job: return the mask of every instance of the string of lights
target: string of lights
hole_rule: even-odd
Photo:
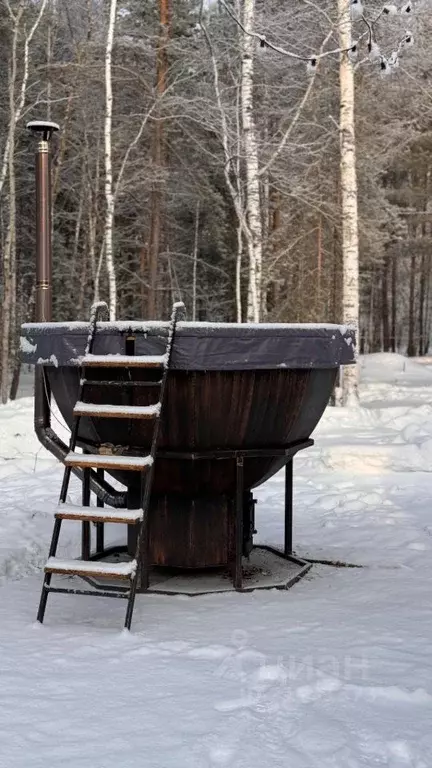
[[[361,0],[350,0],[351,14],[353,29],[361,25],[366,28],[362,31],[347,49],[337,48],[307,55],[302,55],[275,44],[262,33],[247,29],[229,6],[225,0],[219,0],[220,4],[245,35],[255,38],[259,43],[260,47],[290,58],[305,62],[309,73],[314,73],[321,59],[346,53],[352,62],[357,61],[362,41],[367,40],[367,60],[373,63],[378,63],[380,70],[383,75],[391,74],[399,65],[399,60],[405,49],[412,47],[414,43],[414,35],[407,29],[398,41],[393,51],[387,56],[382,52],[377,41],[376,28],[379,21],[384,18],[398,16],[404,19],[414,15],[414,4],[411,0],[400,5],[393,3],[386,3],[372,20],[366,14],[365,3]]]

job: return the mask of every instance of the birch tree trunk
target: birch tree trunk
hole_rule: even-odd
[[[102,216],[99,205],[101,176],[100,172],[101,156],[99,141],[99,136],[93,149],[95,156],[94,170],[90,160],[92,151],[89,142],[87,132],[84,133],[85,146],[85,160],[87,181],[88,209],[88,243],[90,264],[93,284],[93,302],[99,301],[100,285],[100,276],[101,264],[97,257],[97,235],[100,225],[99,223]]]
[[[9,208],[9,218],[3,257],[3,294],[2,317],[1,360],[1,370],[0,393],[2,404],[7,402],[9,390],[9,365],[10,341],[12,310],[14,302],[13,291],[15,283],[14,279],[15,259],[16,196],[15,187],[15,174],[14,159],[16,123],[15,116],[15,91],[17,72],[17,51],[20,13],[15,20],[11,51],[9,78],[9,127],[7,143],[8,148],[7,159],[7,169],[9,184],[8,204]]]
[[[205,36],[211,58],[215,94],[220,118],[221,140],[225,162],[223,168],[225,182],[230,195],[237,220],[237,245],[236,268],[236,310],[237,322],[242,322],[241,274],[243,247],[243,236],[248,245],[248,253],[250,252],[251,232],[247,221],[240,175],[241,167],[241,145],[242,141],[241,112],[241,93],[238,97],[236,116],[236,130],[235,153],[237,160],[233,162],[233,154],[229,138],[229,130],[226,112],[223,104],[220,85],[218,65],[211,39],[204,24],[201,19],[200,25]],[[240,14],[239,7],[240,0],[236,0],[236,12]]]
[[[397,315],[397,256],[395,252],[392,261],[391,286],[392,297],[391,298],[391,351],[395,353],[397,350],[396,337]]]
[[[425,355],[427,351],[426,343],[427,333],[427,328],[425,324],[426,310],[427,279],[429,271],[427,264],[428,260],[428,255],[425,251],[424,246],[424,241],[421,245],[420,285],[419,308],[419,348],[418,352],[420,356]],[[426,223],[426,219],[428,208],[428,197],[429,171],[426,170],[423,177],[424,191],[424,200],[422,208],[425,215],[421,229],[421,237],[425,239],[428,235],[428,227]]]
[[[426,278],[427,274],[426,265],[426,254],[422,253],[421,257],[420,274],[420,284],[419,307],[418,325],[419,339],[419,343],[418,354],[421,356],[426,354],[425,341],[427,332],[425,326],[425,308],[426,286]]]
[[[408,337],[407,354],[410,358],[416,355],[416,348],[414,335],[415,333],[415,300],[416,278],[416,271],[417,263],[416,254],[412,253],[410,261],[409,299],[408,321]]]
[[[112,82],[112,56],[117,8],[117,0],[111,0],[105,56],[105,121],[104,128],[105,150],[105,191],[106,209],[104,233],[105,259],[107,269],[109,290],[109,311],[111,320],[116,320],[117,299],[116,278],[114,260],[113,235],[114,215],[115,204],[114,199],[112,163],[112,119],[113,105]]]
[[[6,403],[8,399],[9,385],[10,340],[14,302],[14,290],[15,282],[14,278],[16,243],[15,221],[16,215],[15,176],[13,151],[9,155],[9,220],[3,259],[3,290],[2,323],[1,368],[1,403]]]
[[[237,196],[237,201],[233,201],[236,210],[236,203],[239,210],[243,211],[243,192],[241,182],[241,146],[242,138],[241,125],[242,121],[241,110],[241,104],[240,83],[237,83],[236,94],[236,118],[235,122],[236,130],[236,149],[235,172],[235,181]],[[243,318],[242,295],[242,268],[243,246],[243,237],[244,235],[241,220],[237,214],[236,234],[237,240],[235,281],[236,297],[236,319],[237,323],[241,323]],[[235,9],[237,17],[240,18],[241,13],[240,4],[240,0],[236,0]]]
[[[0,197],[6,180],[8,178],[8,227],[3,252],[3,297],[2,314],[0,398],[3,403],[7,402],[11,345],[11,329],[16,332],[16,200],[15,167],[15,142],[16,126],[23,113],[26,99],[30,60],[30,45],[46,8],[47,0],[42,0],[35,20],[29,31],[25,33],[23,52],[18,54],[19,33],[25,6],[21,2],[15,15],[8,1],[4,3],[13,22],[8,84],[9,98],[9,121],[7,138],[2,157],[0,173]],[[22,66],[21,80],[18,84],[18,61]]]
[[[195,228],[194,240],[193,255],[193,269],[192,292],[192,321],[196,322],[197,294],[197,274],[198,258],[199,236],[200,205],[199,199],[196,205]]]
[[[236,288],[236,323],[242,323],[242,303],[241,280],[243,245],[242,227],[239,222],[236,227],[237,242],[236,263],[236,272],[235,276]]]
[[[354,69],[347,53],[342,53],[340,60],[340,163],[343,267],[342,310],[342,323],[354,327],[358,336],[359,322],[359,254],[358,231],[358,202],[356,165]],[[351,34],[351,13],[349,0],[338,0],[338,17],[339,45],[342,50],[348,49],[352,43]],[[358,400],[358,365],[345,367],[343,374],[343,404]]]
[[[253,107],[253,87],[255,39],[243,32],[242,41],[241,103],[243,138],[243,152],[245,160],[245,194],[246,211],[248,226],[251,235],[247,242],[249,265],[247,317],[248,322],[259,322],[261,315],[262,257],[262,228],[260,198],[258,147]],[[243,25],[246,30],[253,30],[256,10],[255,0],[244,0],[243,11]]]
[[[30,45],[44,13],[47,5],[48,0],[42,0],[37,17],[25,38],[24,43],[22,59],[23,67],[21,82],[17,94],[17,102],[14,95],[14,108],[10,115],[10,120],[14,120],[15,126],[21,118],[26,99],[27,87],[29,75],[30,53]],[[9,132],[8,137],[4,148],[1,162],[0,177],[0,197],[1,195],[7,174],[9,158],[9,154],[11,150]],[[6,6],[13,21],[13,29],[12,36],[18,34],[20,22],[24,11],[24,4],[20,4],[15,16],[7,1]],[[16,74],[14,88],[16,94]],[[14,44],[17,45],[17,39]]]
[[[390,255],[386,254],[383,265],[382,272],[382,295],[381,299],[382,321],[383,352],[391,351],[390,328],[390,317],[388,295],[388,278],[390,270],[390,263],[391,265]]]

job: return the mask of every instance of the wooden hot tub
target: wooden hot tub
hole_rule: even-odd
[[[236,494],[238,490],[238,456],[242,457],[242,481],[245,553],[250,550],[254,528],[252,490],[290,461],[297,451],[311,444],[308,440],[327,406],[339,367],[354,362],[354,334],[343,326],[329,325],[240,324],[182,323],[178,326],[167,390],[165,414],[156,466],[150,513],[150,551],[152,564],[191,568],[227,565],[233,545]],[[36,364],[35,428],[42,443],[60,459],[68,449],[51,428],[49,409],[50,392],[68,425],[73,426],[73,408],[78,397],[80,373],[79,360],[84,353],[89,327],[84,323],[43,323],[23,325],[21,347],[23,362]],[[152,429],[142,420],[81,419],[79,443],[84,450],[105,450],[134,455],[149,453]],[[99,324],[93,353],[152,355],[164,353],[168,324],[161,322],[120,322]],[[137,382],[142,377],[149,380],[154,373],[141,369],[100,369],[95,372],[87,393],[92,403],[145,405],[155,402],[151,387],[121,386],[125,374]],[[139,506],[139,488],[130,473],[117,473],[114,477],[128,488],[120,492],[99,477],[93,476],[93,487],[100,498],[116,506]]]

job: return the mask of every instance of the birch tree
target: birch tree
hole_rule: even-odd
[[[263,240],[260,195],[258,146],[254,116],[254,109],[253,92],[255,40],[249,33],[255,26],[256,0],[244,0],[242,24],[245,30],[242,36],[241,94],[243,153],[245,165],[245,185],[246,213],[250,236],[247,241],[249,268],[247,318],[248,322],[259,322],[261,317],[262,258]]]
[[[30,68],[30,46],[46,8],[47,0],[43,0],[35,19],[28,32],[25,33],[22,55],[22,73],[19,79],[20,52],[19,48],[20,36],[26,4],[20,2],[15,13],[7,0],[3,0],[12,25],[12,35],[8,71],[8,104],[9,110],[8,131],[3,154],[0,173],[0,199],[3,192],[6,180],[8,183],[7,207],[8,213],[8,222],[3,254],[3,285],[0,394],[2,403],[8,400],[11,332],[15,332],[14,326],[16,294],[16,197],[15,151],[17,125],[22,115],[25,106]]]
[[[114,222],[116,205],[122,186],[126,169],[131,160],[131,156],[139,144],[145,129],[158,103],[157,96],[141,119],[138,130],[126,148],[114,184],[112,123],[113,119],[113,95],[112,58],[117,10],[117,0],[111,0],[105,55],[105,109],[104,132],[105,186],[105,219],[103,239],[95,276],[94,301],[99,301],[100,291],[101,272],[104,256],[108,276],[110,320],[115,320],[117,312],[117,291],[116,268],[114,254]],[[94,243],[95,239],[94,222],[92,222],[90,234],[91,252],[94,253]],[[164,94],[170,89],[165,86]]]
[[[10,337],[14,279],[14,267],[16,248],[16,195],[14,154],[15,144],[16,117],[15,94],[17,71],[17,53],[19,29],[23,10],[22,5],[14,16],[9,8],[13,21],[13,30],[8,80],[9,90],[9,127],[6,152],[7,164],[4,176],[8,173],[8,196],[9,218],[3,256],[3,290],[2,323],[1,379],[1,403],[6,403],[8,398],[9,378],[9,359]]]
[[[409,2],[398,7],[394,4],[386,4],[380,8],[376,18],[367,18],[363,0],[337,0],[337,28],[339,47],[335,50],[323,50],[331,35],[331,30],[319,53],[306,57],[269,42],[264,34],[254,31],[255,3],[251,0],[243,0],[243,14],[241,19],[234,18],[243,33],[242,66],[242,109],[244,150],[246,177],[246,206],[248,222],[252,237],[250,243],[249,267],[250,281],[261,286],[262,253],[255,249],[255,235],[259,233],[262,242],[262,228],[261,219],[257,220],[254,214],[261,209],[259,192],[252,180],[267,173],[271,160],[260,171],[253,118],[249,121],[249,115],[253,113],[253,45],[257,39],[263,48],[269,48],[285,56],[306,61],[309,71],[314,78],[321,60],[325,57],[338,54],[340,59],[339,80],[340,188],[343,274],[341,320],[359,333],[359,258],[358,203],[356,160],[354,68],[362,42],[367,54],[361,63],[378,62],[381,73],[386,76],[397,70],[402,52],[412,45],[412,32],[405,31],[394,50],[388,54],[381,51],[376,40],[375,26],[379,19],[394,16],[408,17],[413,11],[413,4]],[[354,401],[358,398],[358,366],[350,366],[343,374],[343,403]],[[260,314],[254,301],[254,291],[249,289],[248,300],[248,320],[259,318]],[[352,18],[361,24],[362,28],[354,41],[352,35]],[[296,119],[295,118],[276,151],[276,157],[284,146]],[[307,3],[328,19],[331,25],[331,19],[323,8]],[[233,18],[233,15],[225,1],[221,0],[222,5]],[[311,82],[302,101],[307,101],[311,87]]]
[[[368,53],[366,60],[379,61],[382,76],[391,75],[399,66],[399,59],[406,48],[412,46],[413,38],[411,31],[404,31],[395,48],[389,55],[381,51],[376,41],[375,26],[380,17],[404,16],[409,17],[413,11],[413,4],[409,1],[399,7],[391,3],[382,6],[375,20],[368,20],[362,0],[338,0],[338,21],[339,43],[341,51],[339,73],[340,97],[339,127],[340,133],[340,177],[342,232],[343,279],[342,302],[342,321],[359,333],[359,311],[360,305],[359,282],[359,232],[355,124],[355,88],[354,67],[360,40],[366,36]],[[357,364],[344,368],[342,383],[342,400],[344,404],[358,401],[358,388],[359,370]],[[360,35],[358,40],[353,40],[352,25],[353,20],[360,22],[367,27],[367,31]]]
[[[340,175],[343,273],[342,308],[342,322],[354,328],[357,334],[359,327],[359,249],[358,226],[358,206],[355,129],[355,100],[354,67],[349,55],[352,45],[351,16],[352,8],[350,0],[338,0],[338,20],[339,44],[341,49],[339,74],[340,88],[340,113],[339,117],[340,141]],[[358,395],[358,365],[352,365],[344,368],[342,386],[344,404],[357,399]]]
[[[9,125],[12,120],[15,127],[21,118],[25,104],[30,68],[30,46],[46,9],[48,0],[42,0],[35,20],[24,39],[22,59],[23,63],[23,68],[20,85],[17,89],[17,70],[15,62],[15,70],[13,86],[14,90],[14,95],[13,110],[9,117]],[[5,6],[12,22],[12,45],[16,46],[15,56],[16,56],[21,23],[25,9],[25,2],[20,2],[16,12],[13,11],[9,0],[2,0]],[[12,149],[10,143],[10,124],[9,131],[3,152],[0,174],[0,198],[8,171],[9,155]]]
[[[203,20],[203,9],[201,7],[200,26],[204,33],[210,54],[214,89],[220,121],[220,139],[223,150],[223,171],[225,183],[236,215],[237,223],[236,229],[237,241],[236,268],[235,276],[236,294],[236,316],[237,322],[242,322],[241,272],[243,247],[243,239],[248,245],[248,254],[253,256],[252,236],[245,208],[243,191],[241,181],[241,160],[242,138],[241,123],[242,119],[241,110],[241,91],[239,86],[237,90],[235,132],[235,145],[231,147],[228,115],[223,102],[220,81],[219,67],[214,47],[206,26]],[[256,270],[252,285],[256,288]],[[252,282],[249,277],[248,286]],[[232,161],[235,154],[236,161]],[[251,266],[249,261],[249,274]],[[238,1],[235,8],[238,9]]]
[[[260,322],[265,308],[265,292],[263,284],[263,260],[264,238],[262,203],[260,191],[261,184],[283,152],[297,125],[311,95],[315,83],[317,67],[310,74],[308,84],[298,106],[272,151],[261,164],[258,131],[255,122],[254,89],[254,65],[256,45],[272,48],[279,53],[308,62],[308,58],[291,53],[270,44],[262,34],[255,32],[256,0],[234,0],[235,14],[223,0],[220,3],[237,25],[240,50],[240,77],[234,134],[236,138],[235,142],[230,141],[230,130],[226,111],[222,100],[217,58],[208,31],[203,23],[201,10],[201,26],[205,34],[211,56],[216,98],[221,118],[221,139],[225,158],[224,175],[237,217],[236,296],[236,314],[238,323],[242,318],[241,293],[241,268],[244,243],[248,259],[247,299],[246,318],[248,322]],[[330,31],[319,48],[321,56],[331,36]]]
[[[112,164],[112,125],[113,103],[112,76],[112,55],[117,9],[117,0],[111,0],[105,55],[105,123],[104,128],[105,150],[105,189],[106,207],[105,230],[105,255],[108,278],[109,292],[109,311],[111,320],[116,320],[117,300],[116,275],[115,269],[113,239],[114,213],[113,177]]]

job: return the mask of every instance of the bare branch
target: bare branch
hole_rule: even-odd
[[[314,86],[318,70],[316,69],[309,80],[308,86],[302,99],[289,126],[285,132],[279,144],[266,164],[260,169],[259,174],[260,178],[262,176],[270,169],[281,153],[286,145],[308,101]],[[325,46],[332,35],[332,31],[330,31],[322,44],[321,49]]]

